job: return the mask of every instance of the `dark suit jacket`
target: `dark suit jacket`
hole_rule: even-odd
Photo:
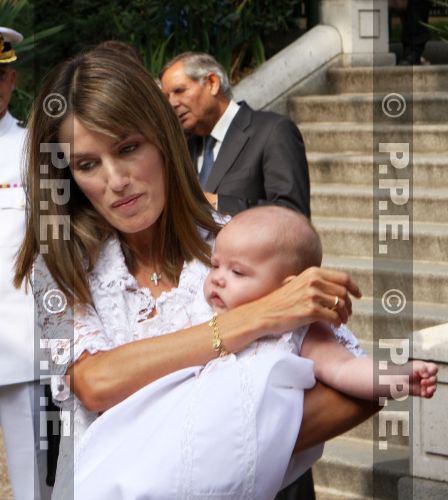
[[[302,136],[294,123],[284,116],[272,112],[254,111],[246,103],[240,103],[241,107],[231,124],[227,132],[204,190],[218,194],[218,210],[234,215],[245,209],[261,204],[276,204],[296,209],[310,217],[310,196],[308,168]],[[194,164],[197,169],[197,158],[202,149],[202,138],[194,136],[189,139],[189,148]]]

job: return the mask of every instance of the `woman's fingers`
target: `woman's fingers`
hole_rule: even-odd
[[[335,298],[335,305],[329,309],[331,309],[337,312],[343,324],[347,322],[352,313],[352,302],[350,297],[347,293],[344,298],[337,297],[337,301]]]
[[[347,274],[343,272],[314,267],[308,269],[302,273],[299,277],[303,277],[308,280],[308,284],[319,288],[324,292],[336,296],[343,297],[350,294],[358,298],[362,297],[362,294],[359,288]]]
[[[346,295],[344,299],[345,306],[347,310],[349,315],[353,314],[352,313],[352,301],[349,295]]]
[[[262,315],[267,323],[271,333],[281,333],[320,320],[326,321],[336,326],[346,323],[352,312],[351,294],[357,297],[361,296],[359,289],[346,273],[314,267],[306,270],[298,276],[284,280],[282,287],[257,302],[255,316]]]
[[[352,302],[350,296],[352,292],[358,297],[362,294],[359,289],[345,273],[317,268],[311,268],[297,277],[297,286],[302,287],[308,291],[310,302],[313,309],[314,316],[318,319],[327,320],[336,325],[347,322],[349,317],[352,313]]]
[[[323,303],[328,307],[337,311],[342,322],[346,323],[349,317],[352,313],[352,301],[349,294],[351,294],[358,298],[363,296],[359,288],[346,273],[318,268],[312,268],[310,272],[310,279],[314,286],[318,288],[327,295],[328,302]]]
[[[345,308],[340,309],[336,310],[326,307],[321,307],[320,309],[316,309],[313,318],[314,321],[325,321],[334,325],[335,326],[339,326],[343,323],[347,323],[349,316]]]
[[[313,321],[324,320],[338,326],[342,323],[346,323],[351,313],[351,301],[347,299],[347,295],[344,299],[334,295],[323,294],[319,288],[309,288],[306,293],[306,298],[304,302],[307,305],[309,316]]]
[[[341,299],[340,306],[336,311],[338,314],[340,318],[342,323],[347,323],[348,319],[351,314],[351,306],[349,309],[346,305],[346,301],[342,300]]]
[[[350,294],[358,298],[362,298],[362,293],[356,283],[351,279],[349,275],[343,272],[335,271],[331,270],[321,269],[324,273],[324,277],[329,281],[338,285],[344,288],[346,294]]]

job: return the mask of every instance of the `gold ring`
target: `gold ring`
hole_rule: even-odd
[[[336,295],[334,304],[330,309],[333,311],[337,310],[339,302],[339,297],[337,296]]]

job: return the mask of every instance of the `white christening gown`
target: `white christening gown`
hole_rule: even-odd
[[[196,499],[271,500],[281,488],[301,423],[303,404],[303,390],[314,386],[313,363],[287,350],[292,344],[292,333],[279,340],[262,341],[241,353],[212,361],[203,368],[199,366],[177,371],[147,386],[106,412],[89,427],[80,443],[75,459],[75,498],[96,500],[129,499],[178,499],[191,500]],[[303,337],[305,330],[295,336]]]

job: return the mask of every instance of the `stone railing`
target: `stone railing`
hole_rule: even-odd
[[[325,92],[326,83],[325,78],[328,67],[334,65],[352,66],[391,65],[395,63],[395,55],[389,52],[388,19],[388,0],[320,0],[319,13],[320,24],[309,31],[304,35],[260,66],[255,72],[245,78],[233,88],[235,100],[245,100],[255,109],[271,110],[286,114],[288,97],[293,94],[316,93]]]
[[[437,391],[432,400],[426,400],[422,398],[415,398],[413,405],[412,459],[413,463],[413,476],[428,479],[442,481],[448,481],[448,323],[446,323],[415,332],[413,338],[413,358],[434,361],[439,367],[439,383]]]

